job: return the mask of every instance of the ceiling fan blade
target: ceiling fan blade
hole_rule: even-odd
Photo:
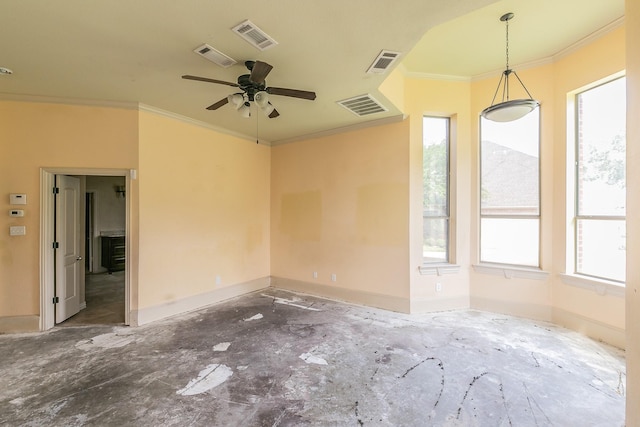
[[[208,110],[215,110],[229,103],[228,97],[226,97],[206,108]]]
[[[275,109],[267,116],[270,118],[275,118],[279,116],[280,115],[278,111]]]
[[[266,77],[273,68],[270,64],[260,61],[256,61],[253,65],[250,76],[250,80],[255,83],[259,84],[263,83]]]
[[[268,94],[285,96],[304,99],[311,100],[315,100],[316,96],[315,92],[299,90],[283,88],[273,87],[269,87],[265,89]]]
[[[182,78],[185,79],[200,81],[212,83],[221,84],[235,87],[239,87],[238,83],[234,83],[218,80],[203,77],[188,75],[183,75]]]

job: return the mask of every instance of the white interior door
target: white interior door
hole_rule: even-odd
[[[59,190],[56,202],[56,239],[59,245],[55,252],[56,280],[55,292],[58,299],[55,312],[56,323],[60,323],[79,312],[80,275],[84,273],[81,252],[81,241],[82,237],[80,217],[81,213],[80,192],[80,179],[63,175],[58,175],[56,185]]]

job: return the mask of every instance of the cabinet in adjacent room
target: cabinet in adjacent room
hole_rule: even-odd
[[[120,271],[125,269],[125,236],[101,236],[102,246],[102,261],[101,259],[102,266],[108,269],[109,274],[115,271]]]

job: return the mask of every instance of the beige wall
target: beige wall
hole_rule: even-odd
[[[407,78],[405,82],[405,108],[411,119],[410,150],[410,174],[411,186],[410,209],[410,275],[412,306],[412,312],[421,312],[447,309],[464,308],[469,306],[469,253],[471,194],[471,155],[473,143],[470,132],[473,125],[470,109],[470,86],[469,82]],[[450,149],[451,167],[450,185],[451,199],[451,221],[453,249],[449,260],[461,267],[458,273],[442,275],[421,275],[419,269],[422,263],[423,252],[422,190],[422,117],[429,116],[447,117],[451,118],[451,145]],[[441,292],[436,292],[436,283],[442,284]]]
[[[541,220],[540,261],[543,270],[548,271],[552,270],[552,231],[553,191],[557,172],[553,168],[553,128],[556,121],[554,103],[553,64],[546,64],[533,69],[516,70],[530,92],[540,103],[541,125],[540,144],[541,162],[540,167],[541,207]],[[470,273],[471,307],[540,319],[551,320],[552,292],[550,276],[535,278],[508,278],[504,275],[479,273],[474,270]],[[475,142],[472,146],[472,185],[471,260],[472,264],[479,263],[479,196],[479,117],[482,110],[489,105],[498,84],[499,76],[488,79],[472,82],[472,90],[471,109],[474,120],[472,127],[472,138]],[[512,77],[510,84],[512,98],[526,97],[517,80]]]
[[[627,345],[626,349],[627,367],[627,386],[626,425],[631,426],[640,426],[640,356],[640,265],[638,261],[640,257],[640,204],[640,150],[640,105],[640,52],[637,48],[640,44],[640,1],[626,0],[626,61],[627,83],[627,218],[634,218],[627,222],[627,278],[626,307]]]
[[[408,237],[409,217],[408,154],[409,122],[405,121],[272,148],[272,170],[271,205],[272,217],[271,274],[277,278],[279,286],[292,287],[309,290],[313,286],[316,292],[408,312],[409,293],[408,276]],[[336,274],[336,282],[331,281],[331,274]],[[318,273],[317,279],[313,279],[313,271]],[[382,302],[380,296],[387,296]]]
[[[519,75],[535,98],[541,102],[541,268],[551,275],[536,279],[509,278],[472,272],[470,282],[472,307],[554,321],[579,330],[596,338],[605,340],[624,347],[624,299],[608,294],[604,295],[563,283],[558,274],[566,272],[566,207],[567,93],[624,70],[624,28],[619,28],[584,47],[564,57],[535,68],[518,71]],[[478,262],[478,198],[475,190],[478,186],[478,144],[472,144],[473,185],[472,198],[471,244],[470,248],[472,264]],[[497,82],[496,78],[472,82],[472,115],[476,117],[493,96]],[[476,123],[472,128],[472,140],[478,141],[478,127]]]
[[[149,319],[175,314],[169,306],[179,301],[191,298],[199,299],[202,305],[219,298],[213,294],[228,295],[220,292],[225,288],[263,278],[266,287],[269,275],[270,217],[270,148],[157,114],[142,111],[140,115],[139,211],[140,234],[139,247],[139,278],[138,311],[155,310]],[[199,304],[194,300],[185,309],[195,309]]]
[[[40,192],[40,168],[90,171],[94,169],[125,170],[136,169],[138,178],[130,181],[126,199],[130,206],[130,271],[132,323],[137,324],[141,309],[147,321],[176,313],[168,305],[184,311],[268,285],[269,268],[270,180],[270,149],[172,118],[133,109],[6,101],[0,102],[1,186],[6,212],[9,208],[8,193],[26,193],[28,198],[25,218],[10,218],[5,215],[0,221],[5,232],[0,234],[0,319],[5,329],[37,329],[40,298],[39,262]],[[27,225],[27,236],[9,237],[9,225]],[[194,297],[186,305],[179,302]],[[143,226],[141,235],[137,226],[141,222]]]
[[[567,94],[619,72],[625,70],[625,28],[621,27],[566,57],[555,62],[554,67],[555,97],[554,152],[554,183],[553,236],[567,236],[566,205],[566,179],[565,166],[567,162],[567,122],[573,125],[573,117],[567,117]],[[552,239],[553,247],[553,285],[554,321],[575,328],[596,338],[603,339],[624,347],[625,309],[625,299],[607,294],[600,295],[592,290],[583,289],[565,284],[558,276],[559,273],[571,272],[571,266],[566,266],[566,238]],[[580,321],[578,325],[571,324],[581,318],[589,321]],[[574,150],[571,144],[568,149]]]
[[[137,164],[137,111],[125,109],[40,103],[0,101],[0,193],[5,214],[0,216],[0,318],[15,316],[39,316],[39,297],[40,167],[88,168],[135,168]],[[26,213],[24,218],[9,218],[6,214],[9,208],[9,193],[26,193],[28,204],[23,207]],[[10,225],[26,225],[27,236],[9,236]]]

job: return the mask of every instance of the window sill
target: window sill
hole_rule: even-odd
[[[530,268],[522,268],[499,265],[478,264],[473,266],[474,271],[478,273],[498,275],[502,276],[507,279],[518,278],[537,280],[546,280],[550,274],[539,269]]]
[[[447,274],[457,274],[460,270],[460,266],[455,264],[444,264],[423,264],[419,267],[419,271],[421,275],[434,275],[441,276]]]
[[[624,298],[626,290],[625,285],[600,279],[595,279],[573,274],[567,274],[561,273],[559,275],[563,283],[572,286],[590,290],[602,296],[607,295]]]

